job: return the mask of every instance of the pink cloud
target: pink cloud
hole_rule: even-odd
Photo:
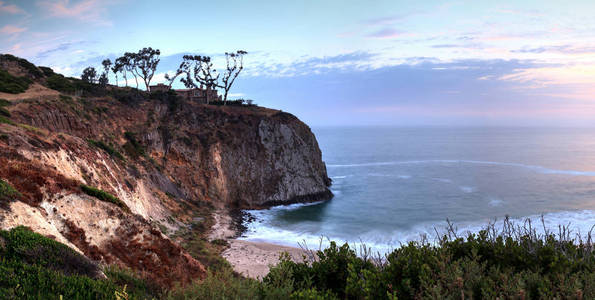
[[[0,29],[0,33],[5,34],[11,35],[16,34],[23,32],[27,30],[26,28],[17,27],[12,25],[7,25],[1,28]]]
[[[68,18],[75,18],[83,21],[92,22],[103,25],[111,25],[111,22],[105,19],[104,17],[106,10],[104,6],[111,3],[111,1],[93,0],[84,0],[77,3],[70,3],[70,0],[50,1],[43,0],[38,4],[48,10],[50,16]]]
[[[6,4],[2,1],[0,1],[0,13],[6,13],[15,14],[24,13],[24,11],[20,8],[17,6],[13,4]]]

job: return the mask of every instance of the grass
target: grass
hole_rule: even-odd
[[[20,123],[15,125],[29,131],[44,135],[45,135],[45,131],[44,130],[37,127],[25,124]]]
[[[91,145],[101,149],[108,153],[110,156],[115,157],[121,160],[125,160],[121,153],[116,150],[115,148],[110,145],[107,144],[102,141],[92,140],[94,139],[89,139],[88,141]]]
[[[114,204],[121,208],[126,212],[130,212],[130,210],[125,203],[118,198],[102,190],[86,185],[82,184],[80,187],[83,192],[102,201],[109,202]]]
[[[0,69],[0,92],[15,94],[18,94],[26,91],[32,82],[31,80],[26,77],[19,77],[13,76],[5,70]]]

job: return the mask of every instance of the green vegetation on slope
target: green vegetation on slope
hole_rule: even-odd
[[[123,210],[128,212],[131,210],[126,206],[127,205],[118,198],[102,190],[89,186],[82,184],[81,186],[81,190],[87,194],[100,200],[103,201],[112,203],[123,209]]]
[[[3,116],[8,118],[12,116],[11,115],[9,111],[5,108],[5,106],[9,106],[11,103],[8,101],[4,99],[0,99],[0,116]]]
[[[115,148],[110,145],[109,145],[102,141],[97,141],[89,138],[88,142],[92,145],[101,149],[108,153],[108,154],[121,160],[125,160],[121,153],[116,150]]]
[[[25,77],[19,77],[13,76],[6,71],[7,70],[0,69],[0,92],[15,94],[21,93],[27,90],[29,86],[32,82],[29,78]]]
[[[16,198],[22,197],[22,194],[7,182],[0,179],[0,208],[6,208],[9,202]]]
[[[15,62],[22,68],[26,70],[31,76],[38,78],[43,77],[43,72],[40,70],[33,64],[25,59],[21,58],[8,54],[2,54],[4,55],[0,55],[0,60],[3,60]]]
[[[73,93],[75,92],[75,88],[74,84],[71,83],[71,81],[60,74],[55,74],[48,76],[46,80],[47,86],[48,88],[56,90],[65,93]]]
[[[0,230],[0,299],[116,299],[116,292],[122,292],[124,286],[119,286],[111,277],[123,272],[116,270],[108,275],[108,279],[98,279],[101,271],[98,266],[80,254],[62,244],[31,231],[25,227],[19,226],[8,231]],[[146,294],[130,289],[128,293],[130,299],[140,299],[151,298]]]

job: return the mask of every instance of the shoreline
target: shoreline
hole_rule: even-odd
[[[234,271],[246,277],[257,279],[261,279],[267,275],[271,265],[278,264],[281,253],[287,252],[294,261],[299,262],[303,261],[307,251],[301,248],[274,244],[269,242],[249,241],[238,239],[242,233],[241,223],[242,223],[241,215],[223,210],[214,212],[215,222],[208,237],[210,241],[220,239],[225,240],[229,243],[229,247],[221,253],[221,256],[227,260],[232,266]]]

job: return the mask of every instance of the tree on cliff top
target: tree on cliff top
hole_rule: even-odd
[[[224,95],[223,100],[225,105],[227,99],[228,93],[235,80],[243,69],[243,55],[247,54],[247,52],[242,50],[237,50],[239,51],[229,53],[225,52],[226,60],[226,70],[222,78],[222,83],[218,86],[224,90]]]
[[[142,78],[145,84],[147,91],[150,91],[150,82],[153,77],[158,64],[160,61],[159,54],[160,56],[160,50],[149,47],[139,50],[135,55],[134,53],[132,57],[134,64],[133,72],[137,75]]]
[[[205,86],[207,93],[207,103],[210,103],[210,91],[218,87],[219,74],[218,74],[216,69],[213,68],[213,64],[210,57],[206,56],[201,56],[183,55],[183,61],[180,67],[184,68],[182,72],[186,74],[186,77],[181,79],[181,80],[187,88],[197,88]]]
[[[104,68],[104,73],[106,76],[107,77],[109,73],[111,65],[112,65],[112,61],[108,58],[102,61],[102,65]]]
[[[125,53],[124,55],[116,59],[114,65],[114,69],[118,70],[122,73],[124,80],[125,78],[125,83],[126,87],[128,86],[127,77],[127,72],[131,72],[131,67],[129,61],[129,56],[126,55],[129,53]],[[137,86],[138,88],[138,84],[137,82]]]
[[[171,87],[177,77],[185,73],[189,70],[189,61],[185,60],[184,59],[176,71],[176,72],[171,78],[166,72],[165,77],[164,75],[166,81],[168,81],[169,88],[171,89]]]
[[[82,73],[81,78],[84,82],[91,83],[95,83],[97,76],[97,72],[95,68],[91,67],[88,67],[84,69]]]

